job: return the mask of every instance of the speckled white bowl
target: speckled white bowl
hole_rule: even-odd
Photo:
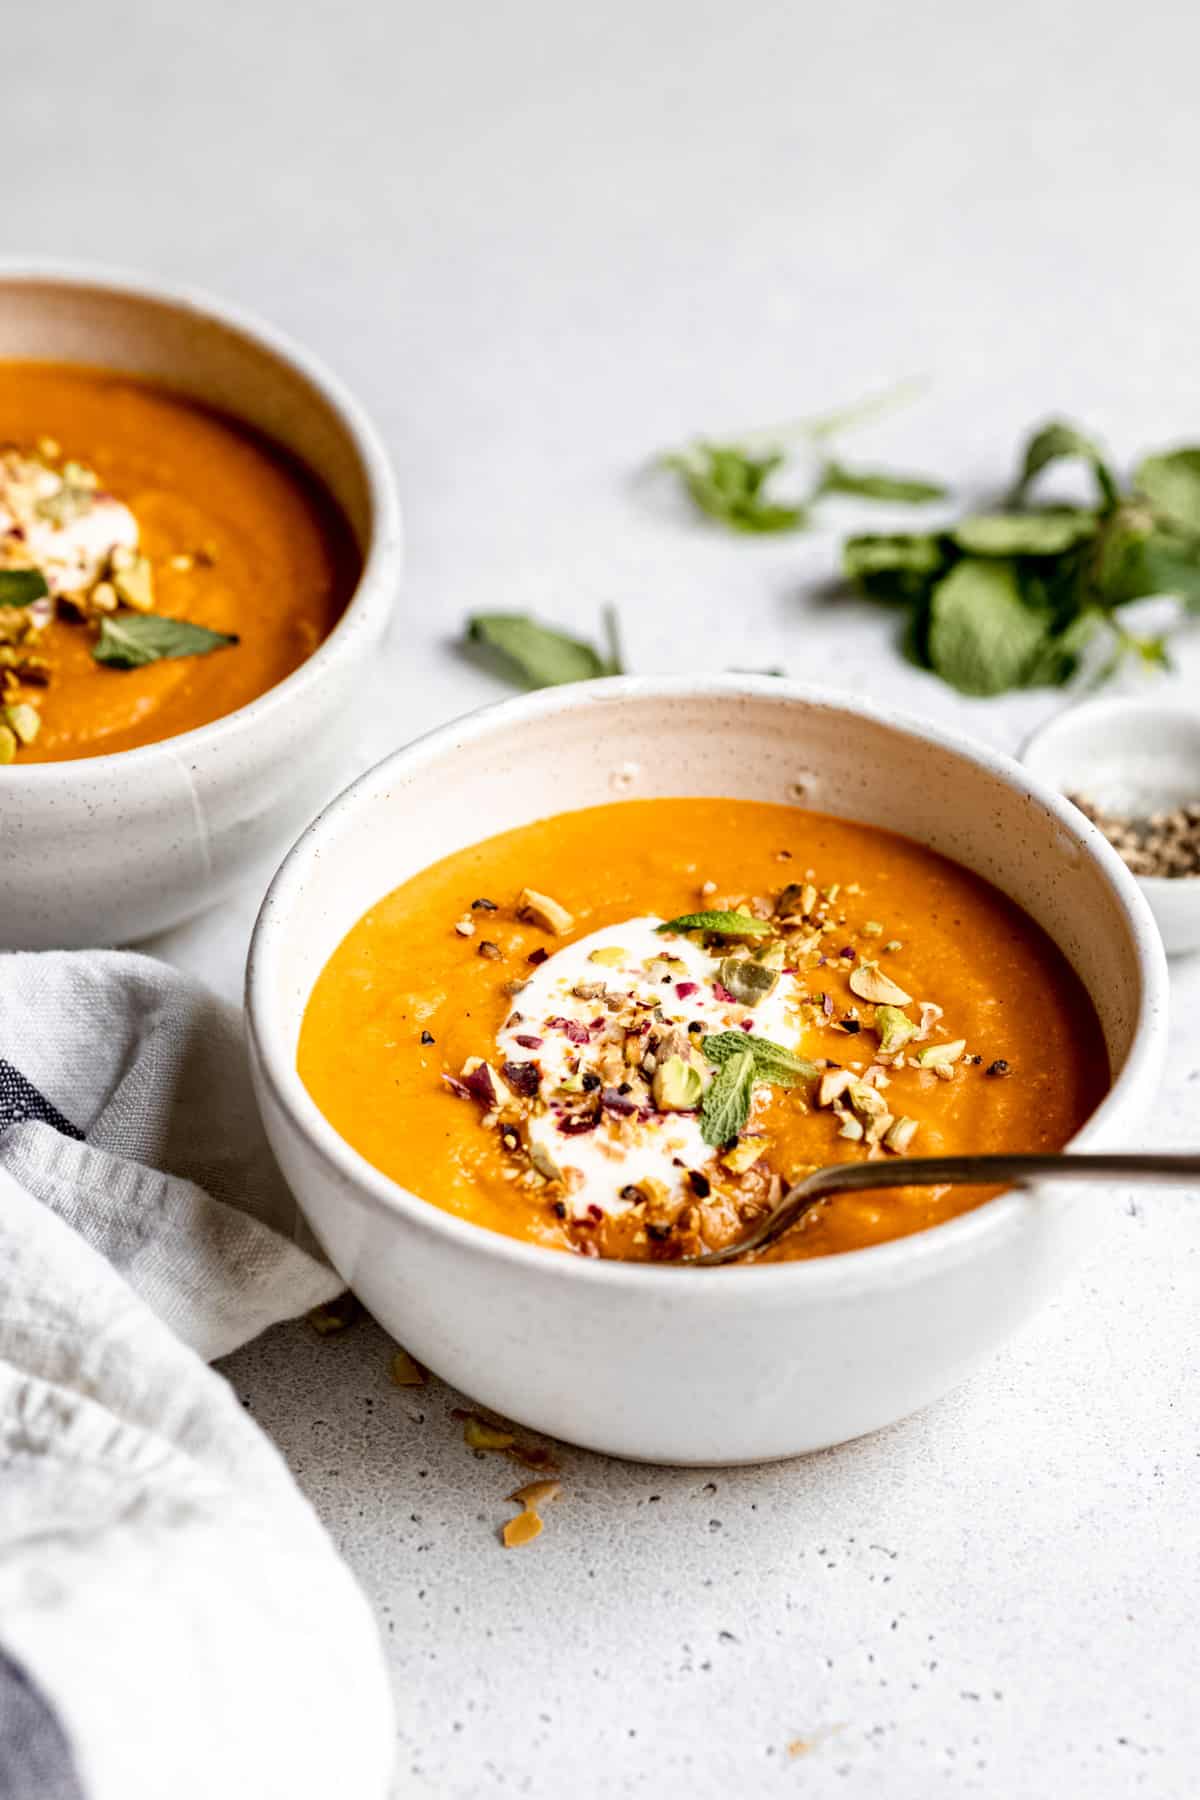
[[[269,328],[209,298],[116,274],[64,265],[27,266],[0,262],[0,356],[82,362],[150,378],[226,411],[260,429],[301,458],[340,503],[365,560],[358,587],[333,633],[296,672],[252,703],[200,729],[122,753],[59,763],[15,763],[0,770],[0,948],[78,947],[132,941],[177,923],[221,898],[269,854],[279,852],[346,772],[345,755],[355,716],[354,698],[382,638],[400,579],[399,509],[386,455],[358,405],[314,359]]]
[[[1062,793],[1076,793],[1116,813],[1139,818],[1200,800],[1200,710],[1175,702],[1117,696],[1068,707],[1035,732],[1024,748],[1023,761],[1037,776]],[[1160,929],[1167,953],[1174,955],[1200,950],[1200,878],[1136,877]]]
[[[691,1465],[761,1461],[831,1445],[900,1419],[954,1385],[1029,1315],[1096,1231],[1096,1196],[1063,1189],[1009,1194],[934,1230],[854,1253],[792,1264],[699,1271],[575,1258],[496,1235],[424,1203],[372,1167],[325,1120],[295,1072],[300,1019],[317,974],[345,933],[381,895],[435,860],[482,837],[562,810],[624,797],[715,794],[804,805],[900,830],[977,870],[1020,902],[1059,942],[1093,995],[1107,1040],[1115,1083],[1076,1141],[1091,1148],[1134,1143],[1162,1071],[1167,999],[1165,960],[1153,921],[1131,875],[1086,819],[1006,756],[870,705],[771,679],[617,679],[535,694],[452,723],[387,759],[332,803],[294,848],[268,892],[250,950],[247,997],[253,1072],[268,1135],[305,1213],[338,1269],[378,1319],[429,1367],[498,1412],[564,1439],[627,1457]]]

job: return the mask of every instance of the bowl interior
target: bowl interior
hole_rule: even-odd
[[[1092,702],[1066,710],[1033,736],[1024,753],[1025,764],[1039,777],[1064,793],[1076,793],[1113,812],[1138,816],[1195,802],[1200,796],[1200,712],[1177,705],[1117,698]]]
[[[719,795],[803,806],[906,833],[976,871],[1019,902],[1059,945],[1093,995],[1115,1078],[1126,1064],[1147,1004],[1146,965],[1159,948],[1132,881],[1099,834],[1068,804],[1038,793],[1017,764],[986,750],[971,751],[935,732],[777,682],[634,682],[602,682],[513,701],[442,729],[363,776],[302,838],[268,895],[252,955],[249,993],[254,1029],[293,1105],[310,1115],[315,1111],[293,1068],[303,1008],[320,969],[343,936],[376,899],[442,856],[502,830],[564,810],[625,798]]]
[[[290,345],[274,348],[262,327],[241,324],[225,309],[211,310],[204,300],[140,290],[134,281],[112,283],[82,274],[53,275],[15,271],[0,265],[0,357],[84,363],[148,379],[226,412],[264,432],[303,461],[340,504],[364,556],[370,544],[376,511],[371,481],[347,418],[344,396],[335,402],[315,373],[306,370],[304,354]]]

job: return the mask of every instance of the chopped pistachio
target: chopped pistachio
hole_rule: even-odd
[[[469,914],[464,914],[456,923],[454,928],[457,934],[463,937],[470,937],[475,934],[476,926]]]
[[[719,976],[720,982],[741,1004],[752,1007],[772,992],[778,983],[778,972],[755,960],[744,957],[727,957],[720,963]]]
[[[916,1034],[917,1026],[897,1006],[881,1005],[876,1008],[874,1025],[879,1037],[881,1053],[888,1054],[898,1052]]]
[[[872,1002],[900,1007],[908,1005],[911,1001],[911,996],[879,969],[878,963],[865,959],[849,976],[849,987],[857,997]]]
[[[805,917],[810,917],[816,906],[818,898],[817,889],[813,883],[807,882],[801,890],[801,911]]]
[[[775,938],[763,948],[756,953],[756,959],[763,967],[781,973],[787,964],[788,951],[783,941]]]
[[[6,725],[0,725],[0,766],[11,764],[14,760],[17,749],[17,737],[13,730]]]
[[[144,613],[152,612],[154,604],[153,579],[151,564],[146,556],[136,556],[131,565],[118,567],[114,552],[113,563],[112,586],[121,602],[133,610]]]
[[[918,1122],[910,1117],[904,1116],[894,1120],[884,1135],[882,1141],[885,1148],[899,1155],[906,1153],[910,1146],[918,1128]]]
[[[721,1153],[720,1158],[721,1163],[731,1174],[742,1174],[752,1168],[764,1155],[767,1147],[764,1141],[751,1138],[739,1138],[736,1144]]]
[[[518,916],[556,935],[563,935],[569,932],[574,924],[573,915],[552,898],[526,887],[522,889],[517,902]]]
[[[864,935],[875,937],[881,936],[884,928],[881,923],[875,920],[867,920],[862,927],[862,931]]]
[[[903,947],[902,941],[898,939],[891,939],[883,945],[883,951],[888,953],[901,951]]]
[[[948,1067],[959,1060],[966,1048],[966,1039],[959,1039],[951,1041],[928,1044],[916,1054],[916,1061],[922,1068],[935,1068],[940,1065]]]
[[[592,951],[588,958],[589,962],[604,966],[615,967],[623,965],[628,959],[628,952],[621,946],[605,946]]]
[[[87,598],[87,604],[93,612],[107,613],[114,612],[118,604],[118,596],[116,588],[111,582],[101,580],[93,586]]]
[[[850,1071],[843,1069],[826,1071],[822,1076],[817,1091],[817,1106],[822,1107],[832,1106],[843,1095],[853,1079]]]
[[[705,881],[701,886],[699,891],[702,897],[706,898],[710,897],[717,892],[718,883],[710,879]]]
[[[836,882],[827,887],[823,892],[823,897],[832,904],[836,902],[841,890],[841,884]]]
[[[7,726],[16,737],[21,745],[28,746],[36,740],[42,723],[40,715],[34,706],[26,702],[8,706],[4,710],[4,716]]]
[[[861,1080],[853,1080],[847,1086],[846,1093],[850,1104],[855,1113],[865,1124],[882,1117],[888,1113],[887,1105],[878,1090],[870,1084]]]
[[[864,1135],[864,1127],[858,1119],[844,1114],[838,1135],[839,1137],[855,1141],[861,1141]]]
[[[563,1173],[548,1151],[539,1143],[531,1141],[526,1144],[532,1166],[548,1181],[563,1181]]]
[[[692,1111],[699,1105],[703,1092],[703,1077],[697,1068],[678,1055],[667,1057],[654,1071],[652,1088],[655,1107],[660,1111]]]

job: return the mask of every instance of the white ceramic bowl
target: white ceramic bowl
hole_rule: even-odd
[[[1035,733],[1026,745],[1022,758],[1035,775],[1063,793],[1077,793],[1101,807],[1130,817],[1143,817],[1200,800],[1200,710],[1160,700],[1115,697],[1092,701],[1066,709]],[[1169,954],[1200,950],[1200,878],[1137,877],[1138,884],[1149,903]]]
[[[365,561],[358,587],[333,633],[297,671],[249,705],[204,727],[141,748],[66,763],[14,763],[0,772],[0,948],[71,947],[129,942],[170,926],[216,901],[256,865],[289,841],[346,772],[345,759],[361,685],[383,635],[400,578],[400,516],[387,458],[358,405],[314,359],[270,329],[209,298],[144,283],[137,278],[58,265],[29,268],[0,262],[0,356],[82,362],[153,379],[254,425],[301,458],[340,503]]]
[[[813,1261],[707,1271],[576,1258],[495,1235],[423,1202],[368,1165],[322,1117],[294,1069],[300,1020],[314,981],[332,950],[373,901],[438,858],[491,834],[559,811],[624,797],[717,795],[796,803],[901,830],[978,871],[1016,898],[1059,942],[1094,996],[1115,1073],[1113,1088],[1076,1140],[1082,1147],[1136,1143],[1165,1054],[1166,974],[1161,944],[1144,901],[1120,860],[1082,816],[1005,756],[871,706],[772,679],[618,679],[534,694],[453,723],[387,759],[329,806],[286,859],[265,900],[250,950],[247,999],[254,1080],[270,1140],[305,1213],[338,1269],[379,1320],[421,1361],[490,1408],[560,1438],[626,1457],[685,1464],[737,1463],[784,1456],[844,1441],[905,1416],[954,1385],[1028,1316],[1096,1230],[1096,1199],[1063,1189],[1006,1195],[939,1228],[874,1248]]]

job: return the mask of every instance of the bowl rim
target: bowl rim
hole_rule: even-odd
[[[390,460],[371,418],[344,382],[300,342],[252,312],[194,285],[171,283],[133,269],[83,260],[0,256],[0,288],[47,285],[87,294],[88,289],[154,306],[217,325],[297,375],[340,424],[359,462],[368,499],[369,526],[358,579],[344,610],[331,632],[294,671],[241,707],[190,730],[127,749],[45,762],[15,763],[4,771],[3,800],[56,791],[84,777],[99,780],[116,774],[132,780],[196,749],[212,750],[256,727],[279,709],[300,700],[349,651],[375,614],[389,612],[401,578],[404,545],[401,506]],[[223,408],[231,417],[245,424],[235,408]]]
[[[292,898],[330,838],[396,776],[421,770],[453,746],[464,756],[493,730],[610,700],[760,698],[831,709],[934,744],[1037,800],[1107,878],[1129,934],[1141,984],[1130,1050],[1124,1067],[1070,1144],[1078,1149],[1096,1140],[1119,1114],[1153,1090],[1165,1061],[1168,983],[1165,952],[1147,901],[1118,855],[1085,816],[1008,754],[954,731],[850,694],[773,677],[679,675],[613,677],[535,692],[489,705],[434,728],[385,757],[329,802],[289,851],[267,890],[253,929],[246,968],[245,1013],[252,1070],[297,1134],[356,1201],[473,1255],[485,1256],[551,1280],[586,1281],[663,1298],[670,1288],[679,1295],[681,1269],[665,1264],[573,1257],[493,1231],[420,1198],[375,1167],[337,1132],[303,1086],[271,999]],[[757,1300],[853,1292],[905,1282],[915,1271],[969,1261],[1025,1219],[1038,1193],[1009,1191],[939,1225],[862,1249],[823,1257],[750,1266],[730,1283],[727,1269],[687,1269],[689,1290],[711,1295],[752,1290]]]

